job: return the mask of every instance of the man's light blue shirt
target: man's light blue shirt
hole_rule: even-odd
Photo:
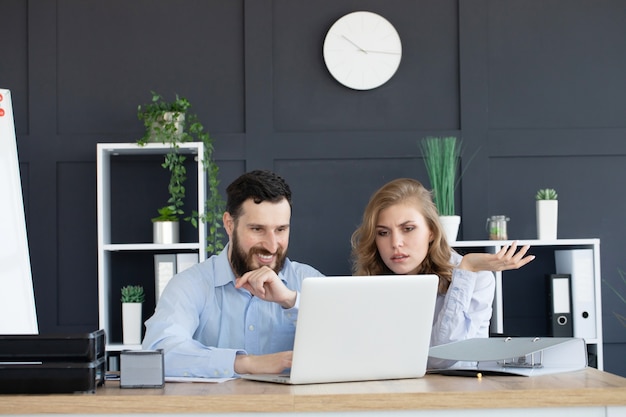
[[[174,276],[162,293],[154,314],[146,323],[146,333],[143,343],[143,349],[164,349],[165,376],[228,377],[234,376],[234,362],[236,354],[248,354],[259,355],[292,350],[294,340],[300,290],[303,278],[324,276],[320,272],[308,265],[287,260],[279,276],[287,287],[298,292],[298,300],[292,309],[284,309],[279,304],[261,300],[251,295],[247,290],[235,288],[235,277],[227,257],[228,245],[221,253]]]

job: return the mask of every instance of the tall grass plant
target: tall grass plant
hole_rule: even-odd
[[[462,149],[462,142],[455,137],[427,137],[421,140],[420,144],[432,190],[434,202],[438,210],[440,215],[447,216],[455,215],[455,190],[460,178],[457,174],[460,162],[460,158]]]

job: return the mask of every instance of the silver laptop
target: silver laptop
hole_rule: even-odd
[[[389,275],[385,276],[347,276],[306,278],[303,282],[293,352],[293,360],[289,375],[269,374],[241,375],[246,379],[289,384],[303,384],[410,378],[418,378],[425,375],[438,282],[437,275]]]

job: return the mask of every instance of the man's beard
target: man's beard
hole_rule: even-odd
[[[237,231],[235,230],[231,243],[232,245],[231,257],[230,262],[236,277],[240,277],[251,270],[259,268],[253,266],[253,262],[255,255],[259,254],[264,255],[274,255],[261,247],[252,247],[247,254],[240,246]],[[283,269],[286,259],[286,255],[281,247],[277,249],[275,265],[273,269],[277,274]]]

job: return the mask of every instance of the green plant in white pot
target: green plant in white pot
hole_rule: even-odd
[[[440,216],[440,220],[446,233],[446,237],[449,243],[455,242],[457,238],[460,221],[460,216],[455,213],[455,190],[461,177],[458,174],[461,152],[461,141],[454,137],[428,137],[421,140],[420,144],[432,190],[434,202],[438,210]]]
[[[137,345],[141,344],[142,326],[142,304],[145,300],[144,288],[140,285],[128,285],[121,288],[123,344],[128,345]]]
[[[219,168],[213,158],[213,139],[204,128],[196,113],[192,112],[190,100],[176,95],[174,101],[168,101],[153,90],[151,103],[138,106],[138,118],[143,121],[146,130],[144,136],[137,141],[140,146],[150,142],[159,142],[170,146],[170,150],[165,156],[162,167],[170,171],[170,181],[168,186],[169,198],[164,206],[156,210],[160,214],[154,218],[154,243],[179,243],[179,220],[185,213],[183,208],[185,195],[186,169],[184,164],[186,157],[179,152],[181,142],[202,142],[204,146],[203,165],[209,188],[202,212],[195,211],[183,218],[197,227],[199,221],[207,223],[207,252],[216,253],[223,249],[221,226],[221,220],[225,204],[218,190],[219,180]]]
[[[186,168],[184,164],[186,157],[179,152],[179,143],[190,140],[185,128],[190,119],[186,114],[191,106],[190,102],[186,98],[182,98],[177,95],[173,101],[167,101],[159,94],[152,91],[152,98],[150,103],[138,106],[137,112],[138,119],[144,123],[145,131],[144,136],[136,142],[142,146],[149,142],[159,142],[170,146],[169,152],[165,155],[162,167],[170,171],[170,180],[168,186],[168,191],[170,196],[165,205],[157,209],[159,215],[152,218],[153,225],[154,243],[179,243],[179,217],[184,214],[183,207],[185,194]]]
[[[535,196],[536,204],[537,239],[541,240],[557,240],[558,213],[558,195],[554,189],[548,188],[538,190]]]

